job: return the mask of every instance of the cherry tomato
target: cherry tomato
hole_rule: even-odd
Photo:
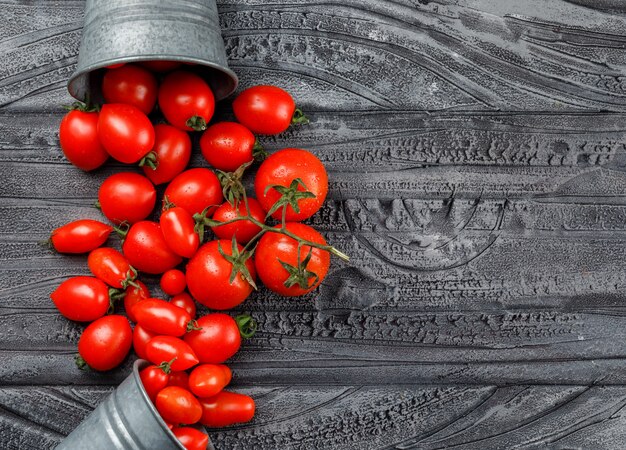
[[[184,339],[196,353],[200,362],[205,363],[219,364],[222,363],[237,353],[241,345],[241,333],[237,321],[230,316],[222,313],[212,313],[197,319],[197,327],[202,329],[191,331],[185,335]]]
[[[311,249],[311,257],[305,269],[312,274],[302,276],[298,278],[296,273],[291,277],[284,264],[292,266],[295,271],[298,265],[298,244],[296,240],[280,233],[268,232],[260,238],[256,251],[256,259],[260,262],[256,266],[260,279],[267,288],[283,296],[301,296],[315,289],[325,277],[330,265],[330,254],[325,250],[303,245],[300,250],[299,261],[304,261]],[[326,245],[325,239],[313,228],[305,224],[290,222],[285,225],[287,230],[305,240],[319,244]],[[289,280],[295,283],[289,287],[284,284]]]
[[[161,278],[160,283],[161,288],[166,295],[172,296],[177,295],[181,293],[185,290],[186,286],[185,274],[181,271],[176,269],[172,269],[167,271],[163,274]]]
[[[242,394],[226,391],[222,391],[214,396],[200,399],[202,410],[202,414],[200,423],[208,427],[217,428],[223,427],[239,423],[246,423],[253,419],[255,412],[255,402],[251,397]]]
[[[157,337],[159,335],[145,329],[138,324],[134,326],[133,335],[133,345],[135,352],[140,359],[148,360],[146,348],[149,341],[153,338]],[[158,365],[166,360],[162,360],[157,362],[152,361]]]
[[[235,122],[222,122],[210,126],[203,134],[200,140],[200,146],[203,156],[211,165],[217,169],[229,172],[234,171],[243,164],[254,160],[254,154],[256,139],[254,135],[244,126]]]
[[[105,180],[100,187],[98,195],[98,201],[103,214],[114,223],[118,224],[125,222],[132,224],[144,219],[149,216],[154,208],[156,201],[156,190],[150,181],[145,177],[138,174],[125,172],[112,175]]]
[[[144,174],[156,185],[166,183],[170,181],[187,167],[190,159],[192,146],[191,141],[187,133],[169,125],[163,124],[159,124],[154,127],[155,133],[155,142],[151,152],[143,159],[141,163]]]
[[[174,178],[167,187],[165,191],[165,195],[169,202],[188,211],[192,215],[203,212],[207,207],[221,204],[223,200],[222,188],[218,178],[211,170],[204,168],[195,168],[183,172]]]
[[[255,134],[272,135],[282,133],[293,123],[304,123],[309,122],[296,107],[295,103],[291,95],[282,89],[275,86],[255,86],[242,91],[233,103],[233,110],[237,120]]]
[[[132,308],[138,303],[146,299],[150,298],[150,293],[148,288],[145,284],[138,280],[135,280],[135,284],[138,286],[131,286],[127,287],[125,291],[124,302],[124,306],[127,317],[133,322],[137,322],[136,318],[132,312]]]
[[[175,69],[181,66],[182,64],[176,61],[171,61],[155,60],[153,61],[144,61],[140,63],[142,66],[147,68],[152,71],[157,72],[167,72]]]
[[[185,447],[186,450],[206,450],[208,443],[209,439],[208,435],[194,428],[188,427],[180,427],[176,428],[173,428],[172,431],[181,444]]]
[[[179,294],[178,294],[171,298],[170,303],[176,306],[186,310],[190,315],[193,321],[196,316],[196,308],[195,303],[191,296],[188,293],[184,292]]]
[[[102,93],[106,103],[119,103],[132,105],[136,107],[146,115],[152,111],[156,103],[158,84],[154,74],[143,68],[132,64],[128,64],[121,67],[107,70],[103,78],[102,89]]]
[[[99,118],[97,129],[99,140],[110,156],[123,163],[131,164],[136,163],[148,153],[154,145],[155,138],[153,126],[147,116],[135,106],[117,103],[103,105]]]
[[[325,167],[317,157],[305,150],[289,148],[274,153],[261,164],[255,177],[255,190],[257,198],[265,211],[269,211],[282,195],[277,190],[269,187],[275,185],[290,187],[295,179],[300,179],[306,187],[298,184],[297,191],[307,191],[313,193],[316,197],[310,198],[301,198],[296,200],[300,212],[295,211],[291,205],[287,206],[286,221],[301,221],[312,216],[320,209],[326,197],[328,190],[328,179]],[[275,219],[281,220],[283,212],[281,207],[272,214]]]
[[[105,243],[113,229],[111,226],[95,220],[87,219],[82,219],[71,222],[52,231],[50,241],[57,252],[62,253],[86,253],[99,247]]]
[[[199,421],[202,414],[202,408],[198,400],[194,397],[192,393],[185,389],[175,386],[169,386],[161,390],[157,395],[155,404],[159,413],[164,420],[173,424],[193,424]]]
[[[161,111],[170,124],[184,131],[204,130],[213,116],[215,105],[214,96],[208,84],[199,76],[193,73],[179,70],[166,76],[160,86],[158,94],[158,100]]]
[[[233,255],[232,242],[227,240],[216,240],[203,245],[187,264],[186,271],[187,286],[192,296],[200,303],[210,308],[220,310],[230,309],[240,304],[251,294],[253,287],[250,282],[244,277],[243,270],[238,272],[232,282],[230,280],[234,265],[220,253],[220,248],[228,257]],[[252,258],[248,258],[242,266],[246,269],[252,280],[257,279]],[[241,245],[236,244],[239,253],[244,249]]]
[[[75,166],[85,171],[90,171],[102,166],[110,156],[100,142],[97,133],[97,126],[99,118],[99,113],[95,111],[89,112],[78,109],[68,112],[62,119],[59,130],[60,145],[66,158]]]
[[[241,220],[229,224],[217,226],[212,228],[216,236],[220,239],[226,239],[231,240],[234,236],[239,244],[245,244],[261,231],[260,227],[250,220]],[[227,222],[238,218],[247,216],[247,209],[244,201],[239,201],[237,208],[228,202],[224,202],[214,213],[212,219],[221,222]],[[265,212],[258,201],[253,198],[247,198],[248,206],[251,216],[261,223],[265,223]]]
[[[82,360],[76,360],[80,367],[85,363],[94,370],[103,371],[109,370],[119,365],[126,357],[131,347],[132,341],[132,331],[129,322],[125,317],[117,315],[108,315],[100,318],[90,324],[84,331],[79,340],[78,347],[78,351]]]
[[[165,388],[167,386],[170,377],[169,372],[169,366],[166,364],[162,365],[152,365],[147,367],[139,372],[140,378],[146,392],[154,404],[158,392]]]
[[[152,274],[159,274],[171,269],[181,263],[182,258],[174,253],[170,250],[161,231],[159,224],[149,221],[143,221],[133,224],[126,235],[122,248],[125,255],[130,263],[138,270]]]
[[[167,244],[172,251],[182,257],[189,258],[195,254],[200,244],[200,239],[198,234],[195,229],[195,221],[190,213],[186,209],[176,206],[163,211],[160,217],[160,225]]]
[[[189,390],[189,375],[183,371],[177,372],[172,372],[167,386],[177,386]]]
[[[126,64],[124,63],[115,63],[117,64],[113,64],[105,67],[108,69],[116,69],[124,66]]]
[[[188,312],[164,300],[151,298],[137,303],[133,308],[133,313],[137,319],[137,323],[145,329],[162,335],[175,336],[181,336],[185,334],[188,328],[191,318]]]
[[[210,397],[215,395],[221,391],[230,383],[232,376],[232,372],[226,365],[206,364],[202,364],[193,369],[189,377],[189,387],[193,394],[199,397]]]
[[[184,341],[178,338],[171,336],[156,336],[147,343],[145,350],[148,360],[155,364],[159,364],[165,361],[170,361],[174,360],[171,366],[171,370],[175,372],[186,370],[198,364],[199,360],[190,346]]]
[[[91,272],[98,278],[114,288],[125,288],[133,282],[136,277],[136,273],[135,269],[131,267],[126,258],[118,251],[112,248],[104,247],[93,250],[88,257],[88,266]]]
[[[82,276],[77,276],[64,281],[51,295],[52,300],[59,311],[63,316],[70,320],[79,321],[93,321],[105,315],[112,301],[109,295],[109,287],[102,281],[94,277]]]

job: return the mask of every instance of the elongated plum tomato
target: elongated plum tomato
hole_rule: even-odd
[[[136,277],[136,270],[130,266],[129,262],[120,252],[112,248],[104,247],[93,250],[88,257],[88,266],[91,272],[98,278],[110,286],[118,289],[127,287],[132,284]]]
[[[172,432],[183,446],[184,446],[186,450],[205,450],[208,444],[209,438],[207,434],[194,428],[188,427],[177,427],[172,429]]]
[[[166,183],[170,181],[179,174],[184,171],[188,164],[190,159],[192,146],[190,137],[187,133],[169,125],[163,124],[159,124],[154,127],[155,133],[155,143],[152,151],[145,156],[140,163],[144,173],[155,185]]]
[[[193,424],[199,421],[202,414],[202,409],[198,400],[194,397],[192,393],[185,389],[175,386],[170,386],[161,390],[157,395],[155,405],[162,418],[167,422],[174,424]]]
[[[122,248],[125,256],[128,260],[137,270],[151,274],[159,274],[171,269],[181,263],[182,258],[174,253],[170,250],[161,231],[159,224],[149,221],[143,221],[133,224],[126,235]]]
[[[151,214],[156,202],[156,190],[150,181],[145,177],[135,173],[125,172],[112,175],[105,180],[100,187],[98,195],[98,201],[103,214],[110,220],[117,224],[124,222],[131,224],[135,223],[144,219]]]
[[[110,306],[111,300],[109,293],[109,287],[102,281],[94,277],[82,276],[77,276],[66,280],[58,286],[56,290],[52,292],[51,298],[60,313],[69,320],[91,322],[105,315]]]
[[[150,365],[139,372],[140,378],[144,388],[150,399],[154,402],[159,391],[160,391],[166,387],[169,381],[170,375],[169,376],[170,370],[169,365],[166,363],[161,365]]]
[[[99,113],[95,111],[90,112],[76,109],[69,112],[62,119],[59,130],[60,146],[65,156],[73,165],[85,171],[90,171],[102,166],[110,156],[100,142],[97,133],[97,126],[99,118]]]
[[[177,386],[189,390],[189,376],[187,372],[181,371],[176,372],[172,372],[167,386]]]
[[[197,326],[200,330],[193,330],[186,334],[184,338],[185,342],[189,344],[197,356],[200,362],[218,364],[222,363],[237,353],[241,345],[241,334],[237,322],[231,316],[221,313],[211,313],[197,319]]]
[[[225,365],[207,364],[203,364],[194,368],[189,377],[189,387],[193,394],[199,397],[210,397],[217,394],[230,383],[232,376],[232,371]]]
[[[192,297],[186,292],[181,293],[176,295],[171,298],[170,303],[181,308],[186,310],[190,315],[192,319],[196,319],[196,308],[195,303]]]
[[[137,323],[145,329],[162,335],[175,336],[181,336],[185,334],[191,321],[191,317],[187,311],[172,304],[164,300],[151,298],[137,303],[133,308],[133,313],[137,320]]]
[[[136,279],[135,281],[136,286],[128,286],[125,291],[124,300],[124,307],[127,317],[133,322],[137,322],[136,318],[132,312],[132,308],[139,302],[150,298],[150,292],[147,286],[142,282]]]
[[[167,187],[164,194],[171,203],[186,210],[192,215],[203,212],[207,208],[211,206],[216,206],[222,203],[223,199],[222,188],[218,178],[211,170],[204,168],[195,168],[183,172],[174,178]]]
[[[172,269],[165,272],[162,276],[160,282],[160,286],[164,293],[170,296],[178,295],[184,291],[186,287],[186,283],[185,274],[181,271],[176,269]]]
[[[131,64],[127,64],[121,67],[107,70],[103,78],[102,91],[106,103],[120,103],[132,105],[136,107],[146,115],[150,113],[156,104],[158,84],[154,75],[149,71],[141,67]]]
[[[166,242],[171,251],[182,257],[191,258],[196,252],[200,244],[200,239],[198,234],[195,229],[195,221],[190,213],[185,209],[176,205],[162,212],[160,218],[160,226]]]
[[[87,219],[82,219],[71,222],[52,231],[50,241],[56,251],[60,253],[71,253],[75,254],[82,253],[86,253],[99,247],[105,243],[113,229],[111,226],[95,220]]]
[[[255,190],[257,198],[265,211],[269,211],[274,204],[278,201],[281,195],[273,186],[277,185],[285,187],[289,187],[296,179],[300,179],[306,187],[298,184],[297,191],[307,191],[314,194],[314,198],[301,198],[296,201],[300,212],[295,211],[291,205],[287,205],[286,216],[286,221],[301,221],[312,216],[320,209],[327,195],[328,189],[328,178],[326,170],[321,161],[313,154],[305,150],[289,148],[278,151],[273,154],[262,163],[257,172],[255,180]],[[272,214],[273,219],[282,220],[282,207]]]
[[[147,360],[149,359],[147,353],[146,348],[149,341],[159,335],[156,333],[154,333],[143,328],[138,324],[136,324],[133,331],[133,345],[135,352],[139,358]],[[157,362],[152,361],[158,365],[165,361],[164,360]]]
[[[103,105],[99,118],[97,128],[99,140],[110,156],[123,163],[130,164],[136,163],[144,157],[154,146],[155,135],[153,125],[145,114],[135,106],[117,103]]]
[[[260,227],[250,220],[240,220],[228,224],[212,227],[212,230],[219,239],[226,239],[231,240],[234,236],[239,244],[246,244],[257,234],[261,231]],[[247,209],[244,201],[239,201],[237,208],[228,202],[224,202],[213,214],[213,220],[221,222],[226,222],[234,220],[238,218],[247,216]],[[247,199],[249,211],[252,217],[263,224],[265,220],[265,212],[258,201],[252,197]]]
[[[200,140],[200,146],[203,156],[211,165],[217,169],[230,172],[234,171],[243,164],[249,162],[253,161],[256,139],[252,132],[242,125],[235,122],[221,122],[210,126],[203,134]]]
[[[177,61],[157,60],[153,61],[144,61],[139,63],[144,67],[154,72],[162,73],[163,72],[168,72],[178,68],[183,64]]]
[[[178,372],[186,370],[198,364],[199,360],[191,347],[184,341],[176,337],[170,336],[156,336],[147,343],[145,347],[146,356],[149,361],[155,364],[159,364],[165,361],[170,361],[174,360],[171,366],[172,371]]]
[[[262,85],[249,88],[240,93],[233,103],[233,110],[237,120],[255,134],[272,135],[278,134],[284,132],[293,123],[299,123],[307,119],[295,116],[296,108],[295,102],[289,93],[279,87],[273,86]]]
[[[125,317],[117,315],[108,315],[100,318],[90,324],[84,331],[80,338],[78,345],[78,351],[80,356],[88,366],[95,370],[104,371],[112,369],[120,364],[124,359],[130,350],[132,342],[132,331],[129,322]],[[77,359],[79,366],[83,363]]]
[[[251,397],[242,394],[226,391],[222,391],[214,396],[200,399],[202,410],[202,414],[200,423],[208,427],[214,428],[218,428],[240,423],[246,423],[253,419],[255,412],[255,402]]]
[[[175,127],[185,131],[204,130],[214,114],[215,104],[214,96],[208,84],[199,76],[190,72],[179,70],[167,75],[159,87],[158,100],[160,108],[168,122]]]
[[[267,288],[283,296],[301,296],[315,289],[325,277],[330,266],[330,254],[325,250],[304,245],[300,249],[299,260],[303,262],[311,250],[311,257],[305,269],[314,274],[301,280],[293,278],[294,283],[290,286],[284,285],[290,279],[290,274],[284,266],[286,264],[296,269],[298,265],[298,241],[286,235],[274,232],[268,232],[260,238],[256,251],[256,260],[260,262],[255,266],[262,282]],[[304,224],[289,221],[286,225],[286,230],[305,240],[318,244],[326,245],[325,239],[313,228]]]

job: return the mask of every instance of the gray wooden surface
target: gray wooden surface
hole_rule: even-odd
[[[235,387],[256,397],[259,412],[253,423],[211,434],[218,449],[467,449],[544,448],[623,449],[626,445],[626,65],[626,4],[618,0],[220,0],[219,5],[231,67],[241,76],[242,87],[271,82],[291,90],[313,123],[264,142],[271,150],[293,145],[313,150],[329,167],[331,181],[329,202],[313,221],[335,245],[353,256],[350,266],[335,261],[328,279],[316,294],[302,299],[281,299],[262,290],[243,306],[259,319],[261,331],[232,362]],[[100,217],[92,205],[101,180],[121,167],[111,164],[93,174],[83,174],[66,163],[58,147],[57,128],[67,96],[64,85],[75,64],[82,23],[83,0],[0,0],[0,440],[3,449],[46,449],[55,446],[128,372],[129,364],[107,376],[76,371],[72,358],[82,328],[58,316],[47,295],[65,277],[88,273],[84,257],[58,256],[36,244],[54,227],[78,217]],[[226,101],[218,116],[233,117]]]

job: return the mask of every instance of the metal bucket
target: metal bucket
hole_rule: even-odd
[[[58,450],[184,450],[184,446],[179,442],[160,416],[149,398],[140,380],[139,371],[151,364],[146,360],[137,360],[133,366],[133,373],[127,377],[113,393],[107,398],[63,441],[55,448]],[[210,440],[207,449],[214,450]],[[201,427],[196,427],[202,431],[207,432]]]
[[[87,0],[85,10],[84,25],[77,67],[68,84],[68,90],[73,97],[83,101],[88,97],[96,102],[101,100],[100,88],[105,67],[121,63],[162,60],[195,64],[187,67],[197,72],[209,83],[217,100],[223,99],[235,91],[238,81],[236,74],[228,68],[226,54],[220,28],[216,0]]]

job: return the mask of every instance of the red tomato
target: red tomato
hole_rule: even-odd
[[[124,66],[126,64],[124,63],[116,63],[118,64],[113,64],[105,67],[108,69],[116,69]]]
[[[149,216],[154,208],[156,201],[156,190],[150,181],[145,177],[138,174],[125,172],[112,175],[105,180],[100,187],[98,195],[98,201],[103,214],[114,223],[118,224],[125,222],[132,224],[144,219]]]
[[[203,131],[213,116],[215,105],[214,96],[208,84],[199,76],[193,73],[184,71],[176,71],[166,76],[161,84],[158,94],[159,105],[165,117],[170,124],[182,130],[189,131]]]
[[[87,219],[73,221],[52,231],[50,241],[57,252],[64,253],[86,253],[99,247],[105,243],[113,229],[111,226],[95,220]]]
[[[196,316],[196,308],[195,303],[191,296],[188,293],[184,292],[179,294],[178,294],[171,298],[170,303],[176,306],[186,310],[190,315],[193,321]]]
[[[169,366],[165,365],[166,367],[154,365],[151,365],[139,372],[141,381],[146,392],[154,404],[158,392],[166,387],[170,377],[169,372]]]
[[[177,372],[172,372],[167,386],[177,386],[189,390],[189,375],[183,371]]]
[[[147,116],[135,106],[118,103],[103,105],[99,118],[97,129],[99,140],[110,156],[123,163],[131,164],[136,163],[146,155],[153,148],[155,138],[154,129]]]
[[[261,164],[255,177],[255,189],[256,195],[263,208],[268,212],[276,203],[282,195],[274,188],[268,188],[275,185],[290,187],[296,178],[302,180],[307,189],[301,185],[297,185],[297,191],[307,191],[314,194],[314,198],[304,198],[294,199],[299,209],[297,213],[291,205],[287,206],[286,221],[301,221],[312,216],[320,209],[326,197],[328,190],[328,179],[325,167],[317,157],[305,150],[289,148],[274,153]],[[281,207],[272,214],[275,219],[281,220],[283,212]]]
[[[172,431],[181,444],[185,447],[186,450],[206,450],[208,445],[209,439],[208,435],[194,428],[188,427],[180,427],[176,428],[173,428]]]
[[[311,258],[305,268],[308,273],[298,277],[297,273],[290,274],[283,264],[292,265],[294,272],[298,264],[298,244],[296,240],[280,233],[268,232],[260,238],[256,251],[256,260],[260,262],[255,266],[263,283],[267,288],[283,296],[301,296],[315,289],[325,277],[330,266],[330,255],[328,251],[304,245],[301,248],[299,261],[304,261],[311,249],[312,251]],[[286,224],[287,230],[305,240],[319,244],[326,245],[325,239],[313,228],[304,224],[292,222]],[[286,283],[292,285],[287,287]]]
[[[98,278],[114,288],[125,288],[133,282],[136,277],[136,271],[130,265],[125,257],[118,251],[112,248],[103,247],[93,250],[88,257],[88,266],[91,272]]]
[[[172,296],[177,295],[181,293],[185,290],[186,286],[185,274],[181,271],[176,269],[172,269],[167,271],[163,274],[161,278],[160,283],[161,288],[166,295]]]
[[[169,202],[188,211],[192,215],[203,212],[207,207],[221,204],[223,200],[222,188],[218,178],[211,170],[204,168],[195,168],[183,172],[174,178],[167,187],[165,191],[165,195]]]
[[[186,333],[191,320],[189,313],[183,309],[171,304],[164,300],[151,298],[137,303],[133,308],[133,313],[137,319],[137,323],[145,329],[162,335],[175,336],[181,336]]]
[[[125,255],[130,263],[138,270],[151,274],[159,274],[171,269],[181,263],[182,258],[174,253],[170,250],[161,231],[159,224],[149,221],[143,221],[133,224],[126,235],[122,248]]]
[[[255,404],[253,399],[249,396],[227,391],[223,391],[212,397],[200,399],[202,410],[202,414],[200,423],[208,427],[217,428],[223,427],[239,423],[246,423],[253,419],[255,412]]]
[[[161,390],[157,395],[155,404],[158,411],[162,418],[167,422],[174,424],[193,424],[199,421],[202,414],[202,408],[198,400],[194,397],[192,393],[185,389],[175,386],[170,386]]]
[[[117,103],[128,104],[136,107],[147,115],[152,111],[156,103],[158,84],[154,74],[143,68],[132,64],[128,64],[121,67],[107,70],[103,78],[102,89],[102,93],[106,103]]]
[[[297,108],[291,95],[282,89],[275,86],[255,86],[242,91],[233,103],[233,109],[236,119],[255,134],[274,135],[284,132],[293,123],[308,123],[308,121]]]
[[[55,291],[51,293],[51,298],[60,313],[69,320],[80,321],[93,321],[105,315],[111,304],[112,300],[109,296],[109,287],[102,281],[94,277],[78,276],[69,279],[60,284]]]
[[[108,315],[100,318],[90,324],[84,331],[80,338],[78,345],[78,351],[82,360],[76,360],[80,368],[85,363],[94,370],[103,371],[109,370],[119,365],[126,357],[131,347],[132,341],[132,331],[129,322],[125,317],[117,315]]]
[[[145,329],[141,325],[137,324],[133,331],[133,345],[135,352],[140,359],[148,360],[146,348],[148,343],[151,339],[159,335]],[[155,364],[160,364],[166,360],[160,360],[162,361],[155,362]]]
[[[193,369],[189,377],[189,386],[192,393],[198,397],[210,397],[215,395],[221,391],[230,383],[232,376],[232,372],[226,365],[206,364],[202,364]]]
[[[241,333],[237,321],[230,316],[222,313],[213,313],[200,317],[197,321],[197,325],[200,330],[193,330],[186,334],[184,338],[185,342],[189,344],[196,354],[200,362],[205,363],[219,364],[222,363],[237,353],[241,345]]]
[[[254,154],[256,139],[254,135],[245,127],[235,122],[222,122],[210,126],[203,134],[200,140],[200,146],[203,156],[211,165],[217,169],[229,172],[234,171],[243,164],[254,160]]]
[[[190,213],[186,209],[176,206],[162,212],[160,219],[161,228],[167,244],[172,251],[182,257],[189,258],[195,254],[200,244],[200,239],[198,234],[195,229],[195,221]]]
[[[157,72],[167,72],[175,69],[181,66],[182,64],[176,61],[171,61],[155,60],[153,61],[144,61],[140,63],[142,66],[147,68],[152,71]]]
[[[165,361],[170,361],[174,360],[171,366],[171,370],[175,372],[186,370],[198,364],[199,360],[190,346],[184,341],[178,338],[170,336],[156,336],[147,343],[145,349],[148,360],[155,364],[159,364]]]
[[[132,308],[138,303],[146,299],[150,298],[150,293],[148,288],[145,284],[138,280],[135,280],[135,284],[138,286],[130,286],[126,288],[124,299],[124,306],[127,317],[133,322],[137,322],[136,318],[132,312]]]
[[[216,236],[220,239],[226,239],[231,240],[234,236],[239,244],[246,244],[261,231],[260,227],[250,220],[241,220],[229,224],[217,226],[212,228]],[[237,208],[228,202],[224,202],[214,213],[212,219],[221,222],[227,222],[238,218],[247,216],[247,209],[244,201],[240,201]],[[265,223],[265,212],[258,201],[253,198],[247,198],[248,206],[251,216],[261,223]]]
[[[230,309],[240,304],[251,294],[253,287],[249,280],[245,279],[243,272],[247,271],[252,280],[257,279],[252,258],[247,259],[241,271],[239,271],[231,283],[230,279],[234,266],[220,252],[219,247],[228,257],[233,255],[232,242],[227,240],[216,240],[203,245],[187,264],[186,272],[187,286],[192,296],[200,303],[210,308],[220,310]],[[236,244],[239,253],[244,249],[241,245]]]
[[[65,115],[61,122],[59,132],[60,145],[66,158],[74,165],[83,170],[90,171],[102,166],[110,156],[100,142],[97,133],[97,126],[99,118],[99,113],[95,111],[91,112],[79,110],[72,110]]]
[[[159,124],[154,127],[155,133],[155,142],[151,152],[144,159],[141,163],[144,174],[156,185],[162,184],[170,181],[184,170],[188,164],[190,159],[192,146],[191,141],[187,133],[169,125],[163,124]]]

